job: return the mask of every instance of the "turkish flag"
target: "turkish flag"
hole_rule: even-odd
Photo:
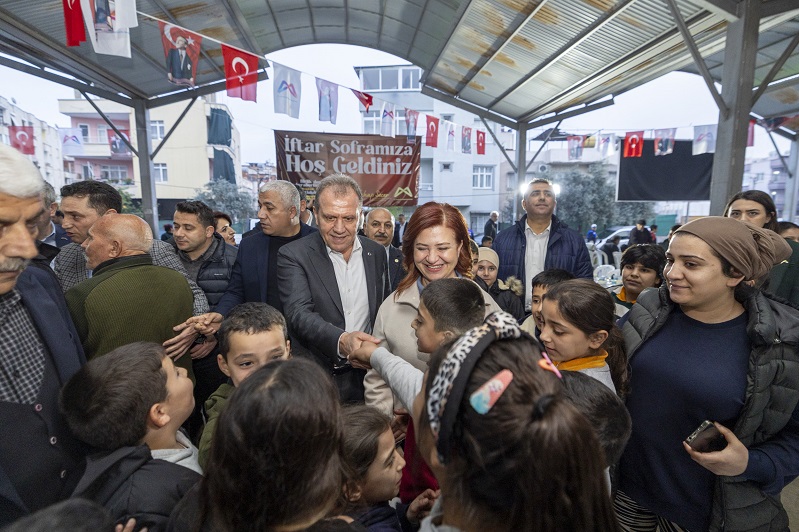
[[[231,97],[236,97],[255,102],[257,93],[257,83],[258,79],[257,72],[259,65],[259,56],[258,56],[221,44],[224,62],[226,81],[227,95]]]
[[[366,112],[369,112],[369,108],[373,103],[373,98],[370,94],[355,90],[356,89],[350,89],[356,97],[364,107]]]
[[[425,144],[429,147],[437,147],[438,143],[439,119],[430,115],[426,115],[427,124],[426,131],[426,137]]]
[[[197,66],[200,58],[202,36],[176,25],[159,21],[159,27],[167,68],[168,80],[176,84],[194,86],[196,77]],[[182,48],[188,60],[181,61],[180,53]],[[184,68],[187,63],[190,69]],[[183,42],[179,42],[182,37]]]
[[[642,157],[644,131],[636,131],[634,132],[627,132],[625,138],[623,156],[626,157]]]
[[[477,155],[485,155],[485,131],[478,130],[476,131],[477,143]]]
[[[66,42],[67,46],[79,46],[81,42],[86,41],[86,37],[84,21],[80,0],[62,0],[63,5],[66,35]]]
[[[9,126],[9,135],[11,142],[11,146],[23,154],[30,155],[35,155],[34,140],[34,136],[33,126]]]

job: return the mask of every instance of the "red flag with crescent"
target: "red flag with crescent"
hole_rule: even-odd
[[[66,42],[67,46],[79,46],[81,42],[86,42],[86,37],[84,21],[80,0],[62,0],[63,5],[66,35]]]
[[[485,155],[485,136],[486,132],[481,130],[476,130],[477,154],[480,155]]]
[[[10,126],[8,127],[11,146],[23,154],[30,155],[34,155],[35,153],[33,126]]]
[[[257,71],[259,66],[259,57],[255,55],[221,44],[225,69],[227,95],[231,97],[236,97],[255,102],[256,100],[257,83],[258,79]]]
[[[426,138],[425,142],[426,146],[431,147],[437,147],[438,143],[439,123],[439,118],[428,115],[426,116],[427,125],[426,130]]]
[[[195,85],[197,67],[200,56],[202,36],[192,32],[182,27],[159,21],[159,31],[161,36],[169,81],[178,84],[191,86]]]
[[[373,105],[373,98],[370,94],[355,90],[356,89],[350,89],[359,101],[364,107],[366,112],[368,112],[371,105]]]
[[[623,156],[626,157],[642,157],[642,153],[644,141],[644,131],[635,131],[633,132],[627,132],[625,138]]]

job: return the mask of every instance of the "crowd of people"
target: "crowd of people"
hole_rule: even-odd
[[[169,232],[157,239],[143,219],[122,212],[121,195],[106,183],[85,180],[62,187],[60,207],[35,167],[16,151],[0,145],[0,418],[8,429],[0,434],[0,525],[7,530],[333,531],[788,530],[788,520],[778,494],[799,472],[799,249],[792,226],[779,227],[771,196],[744,191],[731,199],[724,216],[701,218],[671,229],[664,249],[641,223],[621,260],[621,286],[608,289],[595,282],[585,238],[554,215],[557,199],[549,181],[533,179],[523,196],[524,216],[503,230],[492,212],[480,246],[471,240],[463,215],[453,206],[432,201],[418,207],[407,220],[382,207],[364,213],[361,187],[345,174],[321,179],[312,206],[302,189],[284,180],[265,183],[258,193],[258,226],[235,241],[231,218],[199,201],[178,202]],[[51,220],[58,209],[65,216],[59,226]]]

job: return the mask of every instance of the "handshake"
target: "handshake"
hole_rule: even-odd
[[[366,333],[359,331],[343,333],[339,339],[339,352],[342,357],[346,357],[348,361],[354,368],[363,369],[371,369],[370,360],[373,353],[380,343],[379,339]]]

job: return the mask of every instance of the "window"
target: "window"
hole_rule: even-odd
[[[470,227],[475,235],[483,234],[484,228],[485,230],[485,225],[490,217],[490,213],[470,213]]]
[[[160,120],[150,120],[150,134],[153,140],[160,140],[164,138],[165,134],[165,128],[164,121]]]
[[[473,168],[473,189],[493,189],[494,167],[492,166],[487,166],[475,165]]]
[[[82,166],[82,170],[83,180],[88,180],[93,179],[94,175],[92,166],[88,163],[84,163]]]
[[[380,71],[376,69],[362,70],[362,85],[363,89],[367,91],[372,90],[380,90]]]
[[[405,119],[405,109],[395,108],[395,130],[397,136],[407,135],[407,123]]]
[[[101,179],[108,181],[118,182],[127,179],[127,169],[125,166],[117,165],[101,165]]]
[[[379,109],[375,110],[373,110],[363,113],[363,134],[380,134],[381,120],[381,112]]]
[[[382,68],[381,71],[381,90],[398,90],[398,70],[395,68]]]
[[[101,143],[108,142],[108,136],[107,132],[110,128],[106,125],[102,124],[97,126],[97,142]]]
[[[433,191],[433,178],[432,174],[422,171],[420,173],[419,190],[424,191]]]
[[[78,126],[81,132],[82,137],[84,142],[89,142],[89,125],[87,124],[79,124]]]
[[[452,172],[453,170],[454,163],[450,162],[444,162],[440,163],[440,170],[443,172]]]
[[[417,68],[401,68],[400,71],[402,86],[401,88],[407,90],[418,90],[420,87],[420,76],[421,70]]]
[[[153,163],[153,177],[155,183],[164,183],[168,181],[167,165],[164,163]]]
[[[453,122],[454,115],[452,114],[441,114],[441,119],[442,121]]]
[[[5,108],[0,108],[0,126],[6,125],[5,124],[5,112],[6,112]]]

